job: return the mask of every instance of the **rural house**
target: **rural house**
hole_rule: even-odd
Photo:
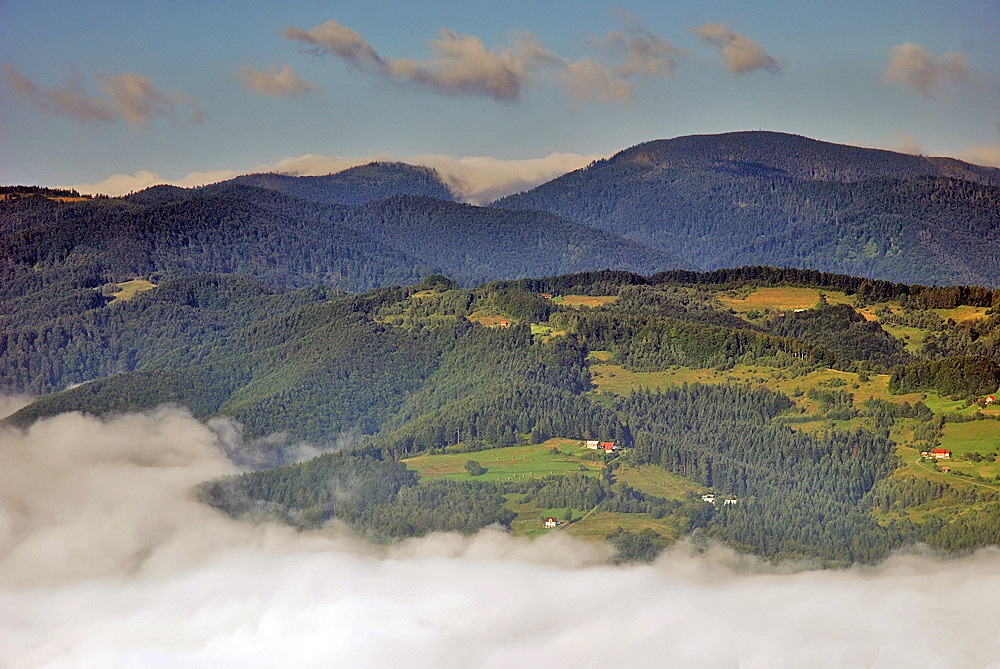
[[[600,442],[596,440],[590,440],[586,442],[586,447],[589,449],[593,450],[597,450]]]
[[[544,523],[544,527],[548,529],[555,528],[558,524],[558,520],[554,517],[546,517]]]

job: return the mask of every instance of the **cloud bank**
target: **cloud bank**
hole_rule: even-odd
[[[164,118],[177,125],[202,123],[204,113],[190,95],[177,92],[161,92],[148,77],[130,72],[108,75],[95,71],[95,78],[103,97],[88,96],[84,87],[82,76],[74,70],[66,84],[60,88],[43,89],[19,72],[13,65],[8,63],[5,67],[6,77],[18,97],[41,109],[69,116],[81,122],[98,122],[113,123],[124,121],[132,125],[147,126],[156,118]]]
[[[722,56],[730,73],[736,75],[745,74],[759,69],[769,71],[773,74],[780,74],[783,68],[782,61],[769,55],[760,44],[736,31],[731,31],[724,23],[707,23],[691,31],[718,51]]]
[[[235,471],[219,451],[215,433],[180,409],[166,409],[103,420],[71,413],[43,421],[24,432],[0,432],[0,639],[0,665],[7,667],[370,666],[448,667],[573,666],[828,667],[1000,667],[999,602],[982,594],[1000,588],[1000,552],[990,549],[962,559],[942,560],[922,555],[898,555],[879,567],[814,572],[792,565],[774,567],[718,547],[702,554],[680,545],[651,566],[607,567],[601,549],[554,535],[528,542],[491,529],[471,538],[440,534],[382,549],[362,544],[336,525],[308,534],[273,525],[240,524],[196,502],[189,489],[203,479]]]
[[[515,160],[507,160],[490,157],[456,157],[440,154],[425,154],[406,156],[390,154],[375,154],[363,157],[334,157],[310,154],[285,158],[273,164],[264,164],[247,171],[223,170],[192,172],[179,179],[167,179],[152,171],[143,170],[132,174],[116,174],[94,184],[78,184],[70,187],[87,194],[125,195],[154,185],[169,184],[184,187],[195,187],[230,179],[245,173],[275,172],[297,176],[314,176],[330,174],[375,161],[395,161],[435,168],[459,198],[471,203],[483,204],[512,193],[528,189],[568,172],[587,165],[602,156],[595,154],[554,153],[542,158]]]
[[[887,84],[899,84],[911,88],[927,98],[935,98],[940,87],[948,82],[961,83],[971,78],[972,71],[962,53],[950,52],[938,57],[921,45],[910,43],[904,43],[892,47],[889,53],[889,60],[885,74]]]

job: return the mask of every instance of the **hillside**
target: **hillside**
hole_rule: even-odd
[[[769,558],[810,557],[832,564],[876,561],[896,547],[922,541],[949,551],[1000,543],[1000,458],[992,430],[1000,410],[983,399],[1000,385],[1000,292],[975,287],[931,288],[810,272],[757,267],[706,274],[677,271],[648,277],[622,272],[596,272],[464,288],[441,276],[420,284],[350,296],[319,288],[286,291],[231,277],[203,276],[168,280],[112,307],[101,305],[59,317],[31,311],[0,337],[0,389],[46,392],[89,378],[88,383],[47,395],[5,421],[17,428],[68,409],[101,414],[148,409],[168,401],[185,405],[199,418],[229,417],[240,422],[246,442],[230,455],[253,472],[203,485],[202,499],[236,516],[271,517],[308,529],[336,515],[364,535],[382,541],[439,530],[471,532],[494,522],[531,535],[543,531],[539,517],[570,518],[561,531],[614,543],[621,559],[645,559],[692,530]],[[300,439],[329,454],[296,465]],[[586,440],[614,441],[616,451],[597,453],[584,446]],[[951,451],[949,463],[920,455],[936,447]],[[711,491],[721,502],[701,500]]]
[[[778,133],[750,132],[676,138],[641,144],[524,193],[501,199],[494,205],[506,209],[547,211],[664,250],[702,269],[758,264],[819,269],[907,282],[1000,285],[1000,265],[992,251],[1000,241],[1000,170],[973,166],[949,159],[928,158],[833,144]]]
[[[324,176],[291,176],[271,173],[243,175],[225,183],[243,184],[274,190],[310,201],[333,204],[357,205],[398,195],[426,196],[447,201],[454,201],[454,195],[433,169],[400,163],[380,163],[376,162]]]
[[[446,202],[427,197],[401,196],[353,207],[312,202],[267,189],[235,184],[225,184],[195,191],[159,187],[130,198],[60,202],[44,197],[29,197],[0,201],[0,301],[23,299],[52,306],[59,311],[102,301],[97,291],[104,285],[142,277],[160,280],[197,273],[228,274],[257,279],[273,286],[295,287],[325,285],[352,292],[401,283],[411,283],[434,272],[444,272],[465,283],[608,267],[648,272],[682,265],[666,254],[545,213],[516,214]],[[9,306],[3,313],[15,313],[19,307]]]

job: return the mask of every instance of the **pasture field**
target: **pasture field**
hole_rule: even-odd
[[[703,486],[691,480],[669,472],[662,468],[652,465],[634,465],[622,464],[615,472],[615,477],[617,481],[626,483],[632,487],[644,493],[656,496],[679,500],[685,500],[690,493],[702,494],[705,490]]]
[[[977,307],[965,305],[950,309],[933,309],[933,311],[946,320],[950,318],[959,323],[966,321],[986,318],[987,307]]]
[[[745,295],[722,292],[716,294],[718,301],[725,307],[741,313],[766,310],[784,311],[793,310],[802,310],[814,308],[819,304],[821,293],[832,304],[849,304],[853,306],[856,302],[856,298],[837,291],[828,291],[811,288],[784,286],[760,287]]]
[[[133,298],[138,293],[153,289],[156,285],[145,279],[135,279],[127,282],[117,284],[117,292],[113,293],[114,298],[109,304],[115,304],[127,301]]]
[[[969,453],[985,454],[1000,451],[1000,422],[992,419],[985,419],[966,422],[950,422],[945,425],[941,439],[941,448],[952,451],[953,456],[960,456]]]
[[[681,534],[680,529],[674,520],[669,518],[657,519],[649,514],[627,514],[598,511],[564,528],[566,533],[577,538],[595,541],[605,541],[608,534],[615,531],[620,527],[626,530],[637,532],[648,528],[674,542]]]
[[[475,322],[487,327],[503,327],[502,323],[506,322],[509,326],[518,323],[518,321],[502,315],[478,313],[473,313],[466,317],[470,321]]]
[[[577,309],[586,307],[591,308],[598,308],[614,302],[618,299],[618,296],[601,296],[579,295],[566,295],[564,296],[556,296],[551,298],[552,302],[560,304],[564,306]]]
[[[422,478],[444,477],[456,480],[511,481],[543,478],[550,475],[577,473],[598,475],[604,464],[603,459],[591,460],[583,457],[594,452],[585,448],[580,440],[553,438],[541,444],[524,445],[492,449],[466,453],[426,454],[403,460],[408,467],[417,471]],[[487,473],[474,477],[469,475],[464,466],[470,460],[475,460],[487,469]],[[557,447],[561,453],[555,454],[550,451]]]

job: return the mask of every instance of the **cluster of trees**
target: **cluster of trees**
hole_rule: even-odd
[[[969,398],[995,393],[1000,386],[1000,366],[991,358],[977,356],[975,357],[951,357],[938,360],[920,361],[893,369],[889,382],[889,391],[898,394],[934,390],[942,395]]]

